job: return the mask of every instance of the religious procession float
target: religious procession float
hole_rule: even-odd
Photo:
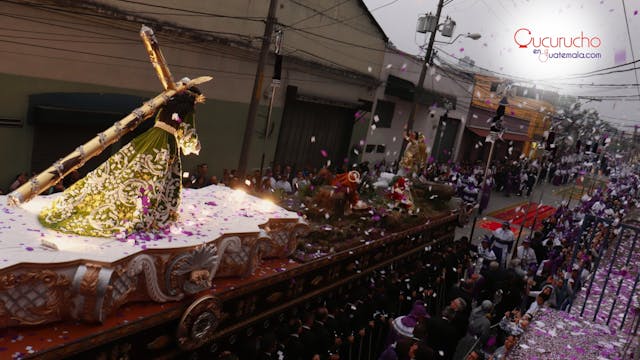
[[[279,321],[288,310],[322,298],[337,297],[365,281],[373,272],[412,261],[432,247],[453,241],[454,229],[465,213],[450,203],[452,188],[386,173],[376,180],[355,170],[336,176],[327,171],[317,175],[321,182],[275,201],[258,198],[243,190],[214,185],[200,189],[182,189],[180,154],[199,153],[199,144],[194,125],[195,105],[205,100],[196,85],[211,80],[210,76],[174,81],[151,30],[144,26],[140,32],[153,64],[165,90],[13,192],[4,197],[0,222],[0,357],[56,359],[70,357],[100,359],[141,358],[180,358],[189,353],[212,353],[255,329],[267,329]],[[92,172],[59,195],[37,196],[42,192],[155,114],[155,125],[120,150]],[[424,153],[423,144],[415,134],[409,136],[402,166],[409,171]]]

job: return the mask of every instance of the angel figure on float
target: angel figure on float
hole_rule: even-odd
[[[413,174],[418,172],[425,163],[427,158],[427,152],[424,135],[416,131],[407,131],[404,135],[407,145],[401,159],[399,164],[398,175],[403,176],[410,176]]]

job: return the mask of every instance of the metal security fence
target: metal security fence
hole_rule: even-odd
[[[638,268],[640,261],[640,243],[638,239],[640,228],[634,224],[626,223],[619,224],[603,218],[587,215],[584,219],[577,239],[574,243],[571,260],[568,267],[572,272],[577,271],[579,278],[585,268],[589,273],[586,283],[576,287],[579,291],[567,311],[580,309],[580,316],[588,318],[597,323],[601,323],[634,336],[638,334],[638,330],[640,323],[638,298],[640,275]]]

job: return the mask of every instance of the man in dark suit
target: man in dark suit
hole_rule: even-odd
[[[427,343],[434,351],[437,359],[442,359],[447,360],[452,359],[456,345],[456,330],[452,323],[452,321],[455,315],[455,311],[451,307],[447,307],[443,311],[440,317],[433,317],[427,320],[427,328],[428,330]]]
[[[298,318],[294,318],[290,320],[289,327],[289,333],[284,345],[284,360],[302,360],[304,352],[304,347],[301,341],[300,336],[302,329],[302,323]]]
[[[315,333],[312,329],[315,320],[314,318],[314,314],[309,312],[303,313],[302,322],[302,329],[300,335],[300,340],[303,346],[303,359],[310,359],[317,355],[318,351],[317,347],[318,341],[317,337]]]

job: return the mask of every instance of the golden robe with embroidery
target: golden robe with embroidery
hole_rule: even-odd
[[[88,236],[109,237],[121,232],[146,231],[164,228],[177,219],[181,188],[181,166],[179,149],[186,155],[199,152],[200,146],[195,130],[195,123],[193,112],[182,121],[178,119],[173,125],[161,121],[158,113],[154,127],[137,137],[102,164],[66,190],[39,214],[39,220],[46,227],[63,232]]]

